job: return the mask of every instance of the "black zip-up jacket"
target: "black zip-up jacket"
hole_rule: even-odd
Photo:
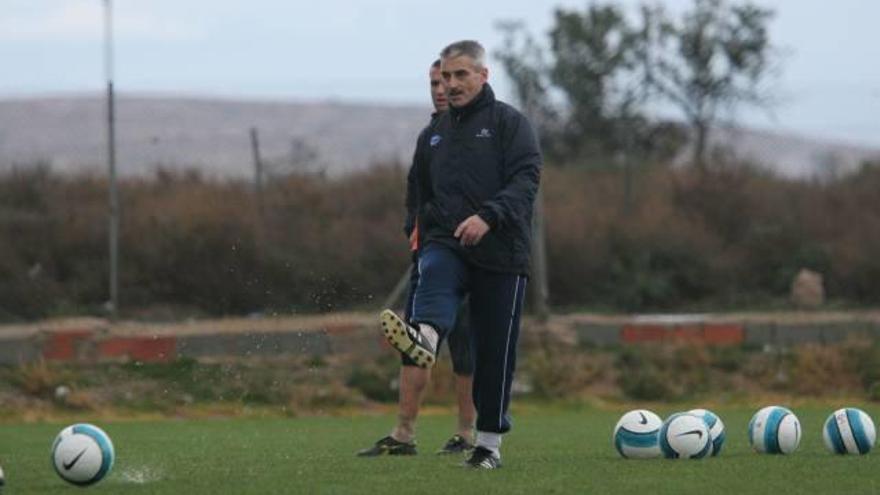
[[[429,242],[440,242],[459,250],[470,263],[495,271],[524,274],[529,270],[533,204],[539,184],[542,159],[535,134],[527,119],[514,108],[496,99],[490,86],[486,84],[476,98],[463,108],[453,108],[439,116],[420,135],[413,163],[419,228],[420,247]],[[491,228],[476,246],[462,247],[453,234],[460,223],[473,214],[479,215]],[[409,224],[407,234],[412,230]]]

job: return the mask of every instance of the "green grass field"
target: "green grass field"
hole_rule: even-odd
[[[419,433],[420,455],[409,458],[356,458],[353,453],[388,432],[394,416],[198,420],[97,423],[109,433],[116,445],[117,461],[109,477],[97,485],[86,489],[87,493],[138,494],[165,494],[394,493],[449,494],[486,493],[608,493],[670,494],[745,493],[791,494],[816,493],[880,493],[880,453],[845,457],[830,455],[822,444],[820,428],[831,407],[794,408],[806,432],[799,451],[788,457],[759,455],[750,450],[745,433],[753,409],[716,409],[727,425],[728,439],[721,457],[694,461],[651,460],[637,461],[620,459],[611,445],[610,433],[621,411],[528,407],[516,414],[514,431],[504,440],[504,468],[497,471],[472,471],[460,467],[460,458],[439,457],[433,454],[451,432],[453,418],[442,414],[421,418]],[[81,488],[68,485],[55,476],[49,465],[48,445],[63,424],[0,424],[0,461],[8,479],[4,494],[81,493]],[[880,408],[862,407],[876,419]],[[673,410],[663,409],[656,412],[664,416]]]

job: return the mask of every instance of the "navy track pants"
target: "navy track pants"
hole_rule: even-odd
[[[473,397],[477,412],[477,431],[504,433],[510,430],[511,422],[508,412],[511,388],[515,367],[521,315],[527,278],[523,275],[490,271],[467,263],[453,247],[432,241],[423,247],[418,261],[419,279],[412,301],[411,323],[426,323],[436,328],[442,340],[452,331],[461,302],[465,295],[470,296],[470,332],[475,363],[473,387]]]
[[[469,304],[466,298],[459,308],[454,327],[447,335],[446,341],[452,364],[454,374],[463,377],[472,377],[474,372],[474,356],[472,350],[472,341],[469,328],[470,320]],[[410,271],[410,285],[403,317],[410,322],[413,309],[413,300],[419,280],[418,266],[415,262]],[[405,366],[418,366],[408,355],[401,352],[401,364]],[[438,356],[442,349],[442,344],[438,348]]]

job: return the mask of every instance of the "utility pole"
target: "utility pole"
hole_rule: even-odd
[[[540,321],[546,321],[549,316],[549,310],[548,301],[549,295],[545,227],[543,186],[539,186],[536,196],[533,213],[533,222],[532,253],[533,264],[532,269],[534,280],[532,284],[532,302],[534,306],[534,311]]]
[[[250,136],[255,175],[255,187],[254,191],[256,198],[258,214],[262,220],[264,207],[263,204],[263,166],[260,153],[259,145],[258,132],[256,127],[251,127],[250,132]]]
[[[110,294],[109,305],[110,317],[114,320],[118,317],[119,301],[118,268],[119,254],[119,202],[116,173],[115,126],[115,110],[113,76],[113,38],[112,15],[112,0],[104,0],[104,62],[107,85],[107,152],[109,179],[109,252],[110,256],[109,277],[109,288]]]
[[[409,286],[411,276],[411,272],[413,269],[413,264],[409,263],[408,267],[391,292],[382,303],[382,308],[393,308],[401,298]]]
[[[531,248],[532,256],[532,279],[530,284],[531,290],[530,298],[534,312],[538,319],[543,322],[549,318],[549,299],[548,266],[547,262],[544,201],[544,188],[543,181],[539,185],[534,201],[533,211]],[[523,97],[526,116],[536,129],[542,128],[542,119],[533,92],[529,91]]]

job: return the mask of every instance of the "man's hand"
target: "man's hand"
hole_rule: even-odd
[[[484,235],[490,230],[490,226],[481,218],[475,214],[460,223],[455,232],[454,236],[459,239],[462,246],[472,246],[478,244]]]

